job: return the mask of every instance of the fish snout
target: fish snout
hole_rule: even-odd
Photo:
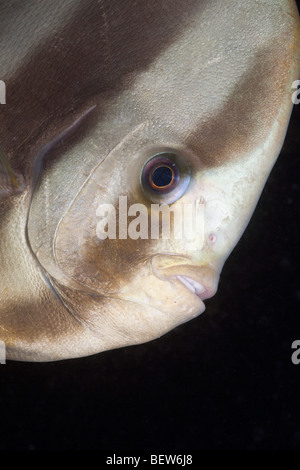
[[[214,296],[217,291],[219,280],[219,274],[216,269],[210,266],[204,265],[191,264],[191,262],[182,263],[183,259],[172,256],[162,256],[158,255],[152,259],[152,267],[155,275],[162,280],[169,281],[177,281],[183,285],[195,295],[202,300],[208,299]]]
[[[208,299],[214,296],[217,290],[218,283],[204,283],[200,271],[196,277],[193,273],[189,273],[189,275],[176,275],[175,278],[183,284],[192,292],[196,295],[202,300]]]

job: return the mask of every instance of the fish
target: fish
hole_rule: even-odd
[[[292,109],[292,85],[300,74],[300,29],[299,14],[294,0],[253,1],[241,0],[195,0],[189,3],[178,0],[83,0],[40,2],[33,0],[0,0],[0,81],[5,84],[6,98],[0,104],[0,338],[5,347],[7,360],[42,362],[79,358],[118,348],[148,342],[197,317],[206,310],[205,301],[215,296],[224,264],[245,230],[259,200],[262,190],[283,145]],[[177,225],[179,209],[183,218]]]

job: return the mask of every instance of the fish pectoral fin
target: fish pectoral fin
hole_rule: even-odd
[[[17,173],[12,169],[10,164],[8,158],[2,148],[0,146],[0,199],[23,192],[26,188],[26,184],[23,176]]]

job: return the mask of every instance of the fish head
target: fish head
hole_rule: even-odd
[[[73,133],[54,133],[42,152],[43,166],[38,183],[32,186],[26,223],[27,241],[47,280],[65,310],[95,338],[90,348],[76,339],[62,357],[73,357],[152,340],[205,311],[204,301],[216,294],[223,265],[245,230],[258,201],[266,180],[282,147],[292,107],[291,86],[299,71],[299,20],[295,5],[292,1],[277,1],[270,5],[234,0],[225,5],[220,1],[195,2],[197,8],[176,37],[152,56],[147,66],[129,74],[113,91],[90,93],[86,101],[73,106],[67,127]]]
[[[86,134],[64,153],[64,158],[51,168],[34,196],[29,219],[29,240],[41,264],[54,280],[57,291],[72,312],[93,330],[101,333],[104,323],[109,326],[117,344],[130,344],[150,340],[195,317],[205,310],[204,301],[216,293],[221,271],[225,261],[240,238],[254,210],[265,182],[281,148],[292,106],[289,90],[294,75],[285,64],[293,60],[294,35],[291,23],[287,21],[285,34],[291,33],[289,43],[282,43],[282,31],[275,33],[278,14],[269,12],[269,24],[262,19],[254,41],[251,36],[241,37],[250,19],[253,27],[258,18],[252,7],[242,5],[228,28],[229,20],[224,14],[221,42],[212,35],[211,21],[215,20],[215,12],[205,8],[197,22],[189,28],[144,71],[138,75],[129,88],[110,101],[106,110],[95,110]],[[68,168],[75,155],[85,157],[88,164],[79,166],[84,175],[80,187],[72,181],[66,185]],[[38,222],[41,213],[47,211],[45,201],[49,202],[46,187],[56,199],[47,220],[51,220],[51,228]],[[155,172],[161,172],[163,167],[166,174],[164,182],[155,184]],[[113,130],[116,145],[103,149],[103,140],[109,141]],[[56,196],[63,193],[67,206]]]

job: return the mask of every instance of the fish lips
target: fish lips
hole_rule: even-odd
[[[189,289],[192,293],[196,295],[202,300],[204,300],[212,296],[208,293],[208,289],[201,283],[192,278],[193,277],[182,275],[176,275],[174,278],[178,280]]]
[[[203,301],[213,297],[217,291],[219,279],[219,275],[213,268],[205,266],[200,266],[188,264],[176,264],[172,266],[160,268],[156,266],[153,270],[154,274],[161,280],[172,282],[177,281],[183,285],[193,294]]]

